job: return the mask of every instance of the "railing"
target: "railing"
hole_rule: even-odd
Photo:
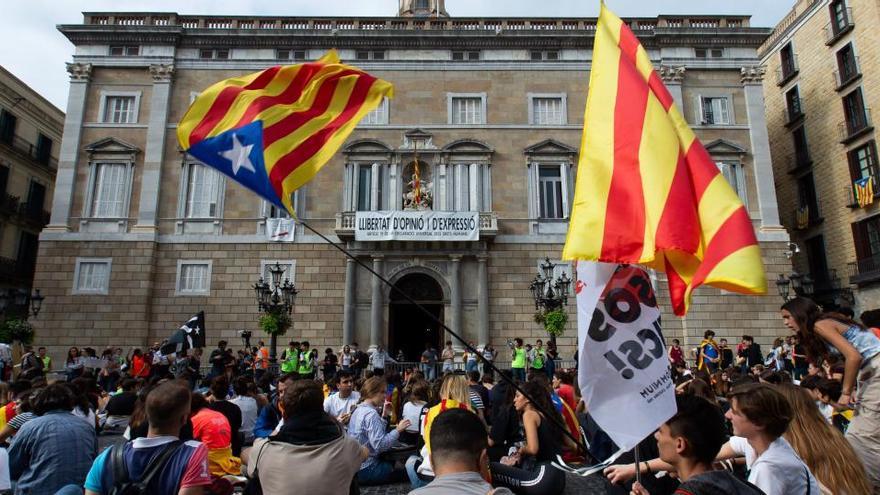
[[[50,216],[49,212],[43,210],[41,204],[39,207],[33,206],[29,203],[25,202],[21,202],[19,197],[4,192],[0,197],[0,214],[16,217],[21,221],[33,224],[39,228],[43,227],[49,223]]]
[[[833,72],[834,82],[837,89],[841,88],[861,75],[860,61],[860,57],[854,57],[854,58],[851,64],[844,64],[841,68]]]
[[[855,181],[849,185],[844,187],[846,201],[847,206],[851,208],[861,208],[858,201],[857,187]],[[876,173],[871,176],[871,193],[870,203],[865,204],[873,204],[873,201],[880,192],[877,187],[878,183],[877,180],[878,176]]]
[[[0,140],[0,142],[8,147],[21,156],[31,160],[40,165],[52,168],[57,170],[57,160],[41,150],[35,145],[18,136],[13,136],[11,140]]]
[[[872,128],[873,125],[870,108],[864,108],[864,115],[853,116],[838,124],[839,138],[841,142],[845,142],[856,137],[863,132]]]
[[[0,213],[11,214],[17,214],[19,210],[19,197],[12,195],[8,193],[2,193],[0,196]]]
[[[799,70],[798,55],[793,55],[787,61],[783,61],[782,66],[776,70],[776,77],[777,85],[781,86],[787,82],[796,75],[798,74]]]
[[[786,123],[790,124],[790,123],[794,122],[804,116],[801,99],[798,97],[794,97],[789,100],[785,109],[785,113]]]
[[[851,8],[846,8],[844,11],[844,15],[842,19],[842,25],[838,24],[834,18],[824,28],[826,45],[830,45],[837,41],[840,37],[851,29],[854,25],[853,17]],[[831,16],[834,16],[833,11]]]
[[[870,281],[880,280],[880,252],[869,257],[849,263],[850,277],[850,283],[854,284],[872,282]]]

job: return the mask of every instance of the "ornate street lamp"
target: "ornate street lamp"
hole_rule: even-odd
[[[803,275],[795,271],[788,276],[784,274],[779,274],[776,283],[778,292],[784,301],[788,301],[792,290],[795,296],[812,297],[814,292],[814,280],[808,275]]]
[[[17,314],[23,314],[25,319],[29,316],[37,317],[41,309],[42,302],[46,298],[40,294],[40,289],[35,289],[33,294],[29,295],[27,290],[23,289],[9,289],[4,291],[0,290],[0,313],[7,313],[11,316]]]
[[[298,291],[293,283],[288,279],[281,281],[285,268],[277,263],[268,267],[271,278],[271,285],[261,277],[254,285],[253,289],[257,300],[259,311],[264,313],[264,318],[273,319],[274,325],[270,335],[270,361],[274,367],[276,360],[277,337],[284,334],[291,324],[290,318]]]
[[[776,281],[776,284],[778,292],[783,301],[788,301],[789,299],[791,281],[784,274],[780,273]]]
[[[529,289],[535,302],[535,307],[537,312],[536,319],[544,323],[547,329],[547,315],[561,309],[567,304],[569,288],[572,280],[563,272],[555,281],[553,275],[556,264],[552,263],[548,256],[540,266],[540,272],[529,285]],[[551,342],[555,343],[556,333],[548,330]]]

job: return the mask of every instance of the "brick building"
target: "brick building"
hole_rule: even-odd
[[[796,270],[812,279],[814,298],[826,305],[855,307],[856,313],[880,306],[880,210],[873,194],[866,195],[860,205],[856,193],[856,182],[872,181],[873,192],[879,192],[877,154],[871,108],[880,94],[880,80],[871,69],[880,59],[877,28],[880,24],[880,5],[870,0],[800,0],[775,29],[759,51],[771,77],[765,78],[766,112],[782,222],[792,234],[793,260]]]
[[[196,93],[215,81],[279,64],[314,59],[335,47],[343,59],[394,83],[396,96],[367,117],[332,161],[294,199],[299,218],[340,242],[470,340],[503,348],[507,337],[547,338],[533,319],[534,305],[528,286],[545,256],[558,261],[567,228],[596,19],[449,18],[441,1],[402,1],[398,16],[361,18],[242,17],[192,16],[169,13],[86,13],[83,23],[58,28],[75,45],[67,124],[51,224],[42,237],[37,279],[47,298],[38,323],[39,340],[58,354],[68,345],[142,345],[162,338],[194,312],[205,309],[210,345],[221,337],[237,342],[236,330],[249,329],[260,335],[252,286],[269,262],[281,262],[300,291],[289,336],[325,348],[356,340],[363,347],[385,344],[394,354],[403,347],[411,359],[425,341],[441,342],[446,336],[357,265],[299,225],[292,243],[270,242],[265,231],[284,217],[247,191],[180,153],[174,129]],[[779,224],[763,107],[762,77],[757,50],[771,30],[750,27],[748,16],[663,16],[629,20],[686,115],[748,207],[762,246],[770,280],[791,267],[784,254],[789,237]],[[416,159],[431,193],[428,211],[472,212],[479,224],[476,241],[357,241],[356,211],[395,212],[406,207],[409,179]],[[783,331],[777,315],[779,296],[745,297],[707,288],[698,291],[687,323],[667,315],[665,331],[695,345],[708,327],[730,337],[750,332],[766,341]],[[576,335],[573,303],[568,329],[559,342],[564,356],[572,356]],[[664,280],[659,281],[661,301],[667,300]]]
[[[49,210],[58,162],[58,154],[65,114],[5,69],[0,66],[0,320],[7,317],[21,317],[26,307],[18,303],[27,301],[26,296],[30,294],[37,258],[39,233],[49,220]]]

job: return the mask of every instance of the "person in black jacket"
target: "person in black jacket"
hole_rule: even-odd
[[[743,346],[738,354],[738,362],[741,367],[742,374],[748,374],[753,366],[764,363],[764,358],[761,352],[759,344],[755,343],[753,337],[749,335],[743,335],[742,340]]]
[[[230,424],[232,452],[234,456],[239,456],[243,442],[243,436],[240,432],[242,421],[241,409],[237,405],[226,400],[229,390],[229,383],[226,376],[219,376],[212,379],[210,389],[211,393],[208,408],[218,412],[224,415]]]

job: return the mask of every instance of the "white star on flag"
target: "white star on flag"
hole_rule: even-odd
[[[253,144],[243,145],[235,133],[232,137],[233,144],[233,148],[229,150],[219,153],[222,157],[232,162],[232,167],[234,176],[238,174],[239,169],[243,168],[255,174],[255,168],[250,160],[249,155],[254,145]]]

